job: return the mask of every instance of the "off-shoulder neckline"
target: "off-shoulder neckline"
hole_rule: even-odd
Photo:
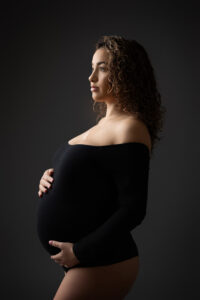
[[[148,152],[150,156],[150,151],[147,145],[143,143],[139,142],[129,142],[114,144],[101,145],[97,145],[81,144],[69,144],[67,140],[67,145],[73,147],[75,146],[96,148],[112,148],[121,147],[125,145],[136,145],[144,147]]]

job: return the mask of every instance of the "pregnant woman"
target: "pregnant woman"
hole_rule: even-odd
[[[39,239],[51,258],[63,268],[65,275],[55,295],[53,300],[90,300],[123,299],[131,290],[139,272],[139,252],[136,244],[131,234],[132,230],[142,222],[146,214],[150,160],[155,142],[160,139],[158,132],[162,129],[165,110],[161,105],[161,96],[157,89],[154,72],[145,49],[136,40],[129,40],[119,36],[101,36],[96,44],[92,62],[92,72],[89,78],[94,105],[98,105],[98,121],[96,125],[70,140],[65,142],[57,149],[52,158],[52,168],[45,171],[40,181],[38,194],[39,198],[37,217],[37,228]]]

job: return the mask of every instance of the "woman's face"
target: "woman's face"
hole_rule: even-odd
[[[107,91],[109,86],[108,83],[108,78],[109,72],[107,66],[109,55],[107,51],[103,48],[99,48],[94,54],[93,56],[92,65],[92,73],[88,78],[90,82],[90,87],[93,86],[97,87],[95,90],[91,90],[92,96],[92,98],[96,101],[101,102],[108,101],[112,99],[111,94],[108,95]]]

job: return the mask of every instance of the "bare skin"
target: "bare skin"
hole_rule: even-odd
[[[100,120],[100,122],[91,128],[68,141],[69,145],[80,144],[94,145],[98,146],[131,142],[137,142],[144,143],[151,152],[151,138],[146,125],[135,116],[120,110],[116,105],[115,100],[110,94],[107,94],[107,71],[104,71],[97,67],[99,61],[106,61],[108,57],[104,49],[98,49],[93,56],[93,66],[96,66],[89,78],[89,82],[99,87],[92,95],[94,101],[105,102],[107,106],[106,116]],[[110,265],[93,267],[75,268],[70,269],[65,275],[53,299],[54,300],[103,300],[122,300],[130,291],[134,284],[139,272],[139,255],[126,260]],[[45,171],[40,183],[38,195],[41,196],[45,189],[50,188],[53,177],[53,169],[49,169]]]
[[[137,256],[130,259],[117,263],[111,265],[95,267],[81,268],[74,268],[69,270],[64,277],[53,299],[54,300],[103,300],[122,300],[130,292],[137,277],[139,270],[139,257]]]

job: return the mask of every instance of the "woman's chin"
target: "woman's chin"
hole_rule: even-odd
[[[105,99],[99,96],[96,96],[92,95],[92,99],[96,102],[104,102],[105,100]]]

